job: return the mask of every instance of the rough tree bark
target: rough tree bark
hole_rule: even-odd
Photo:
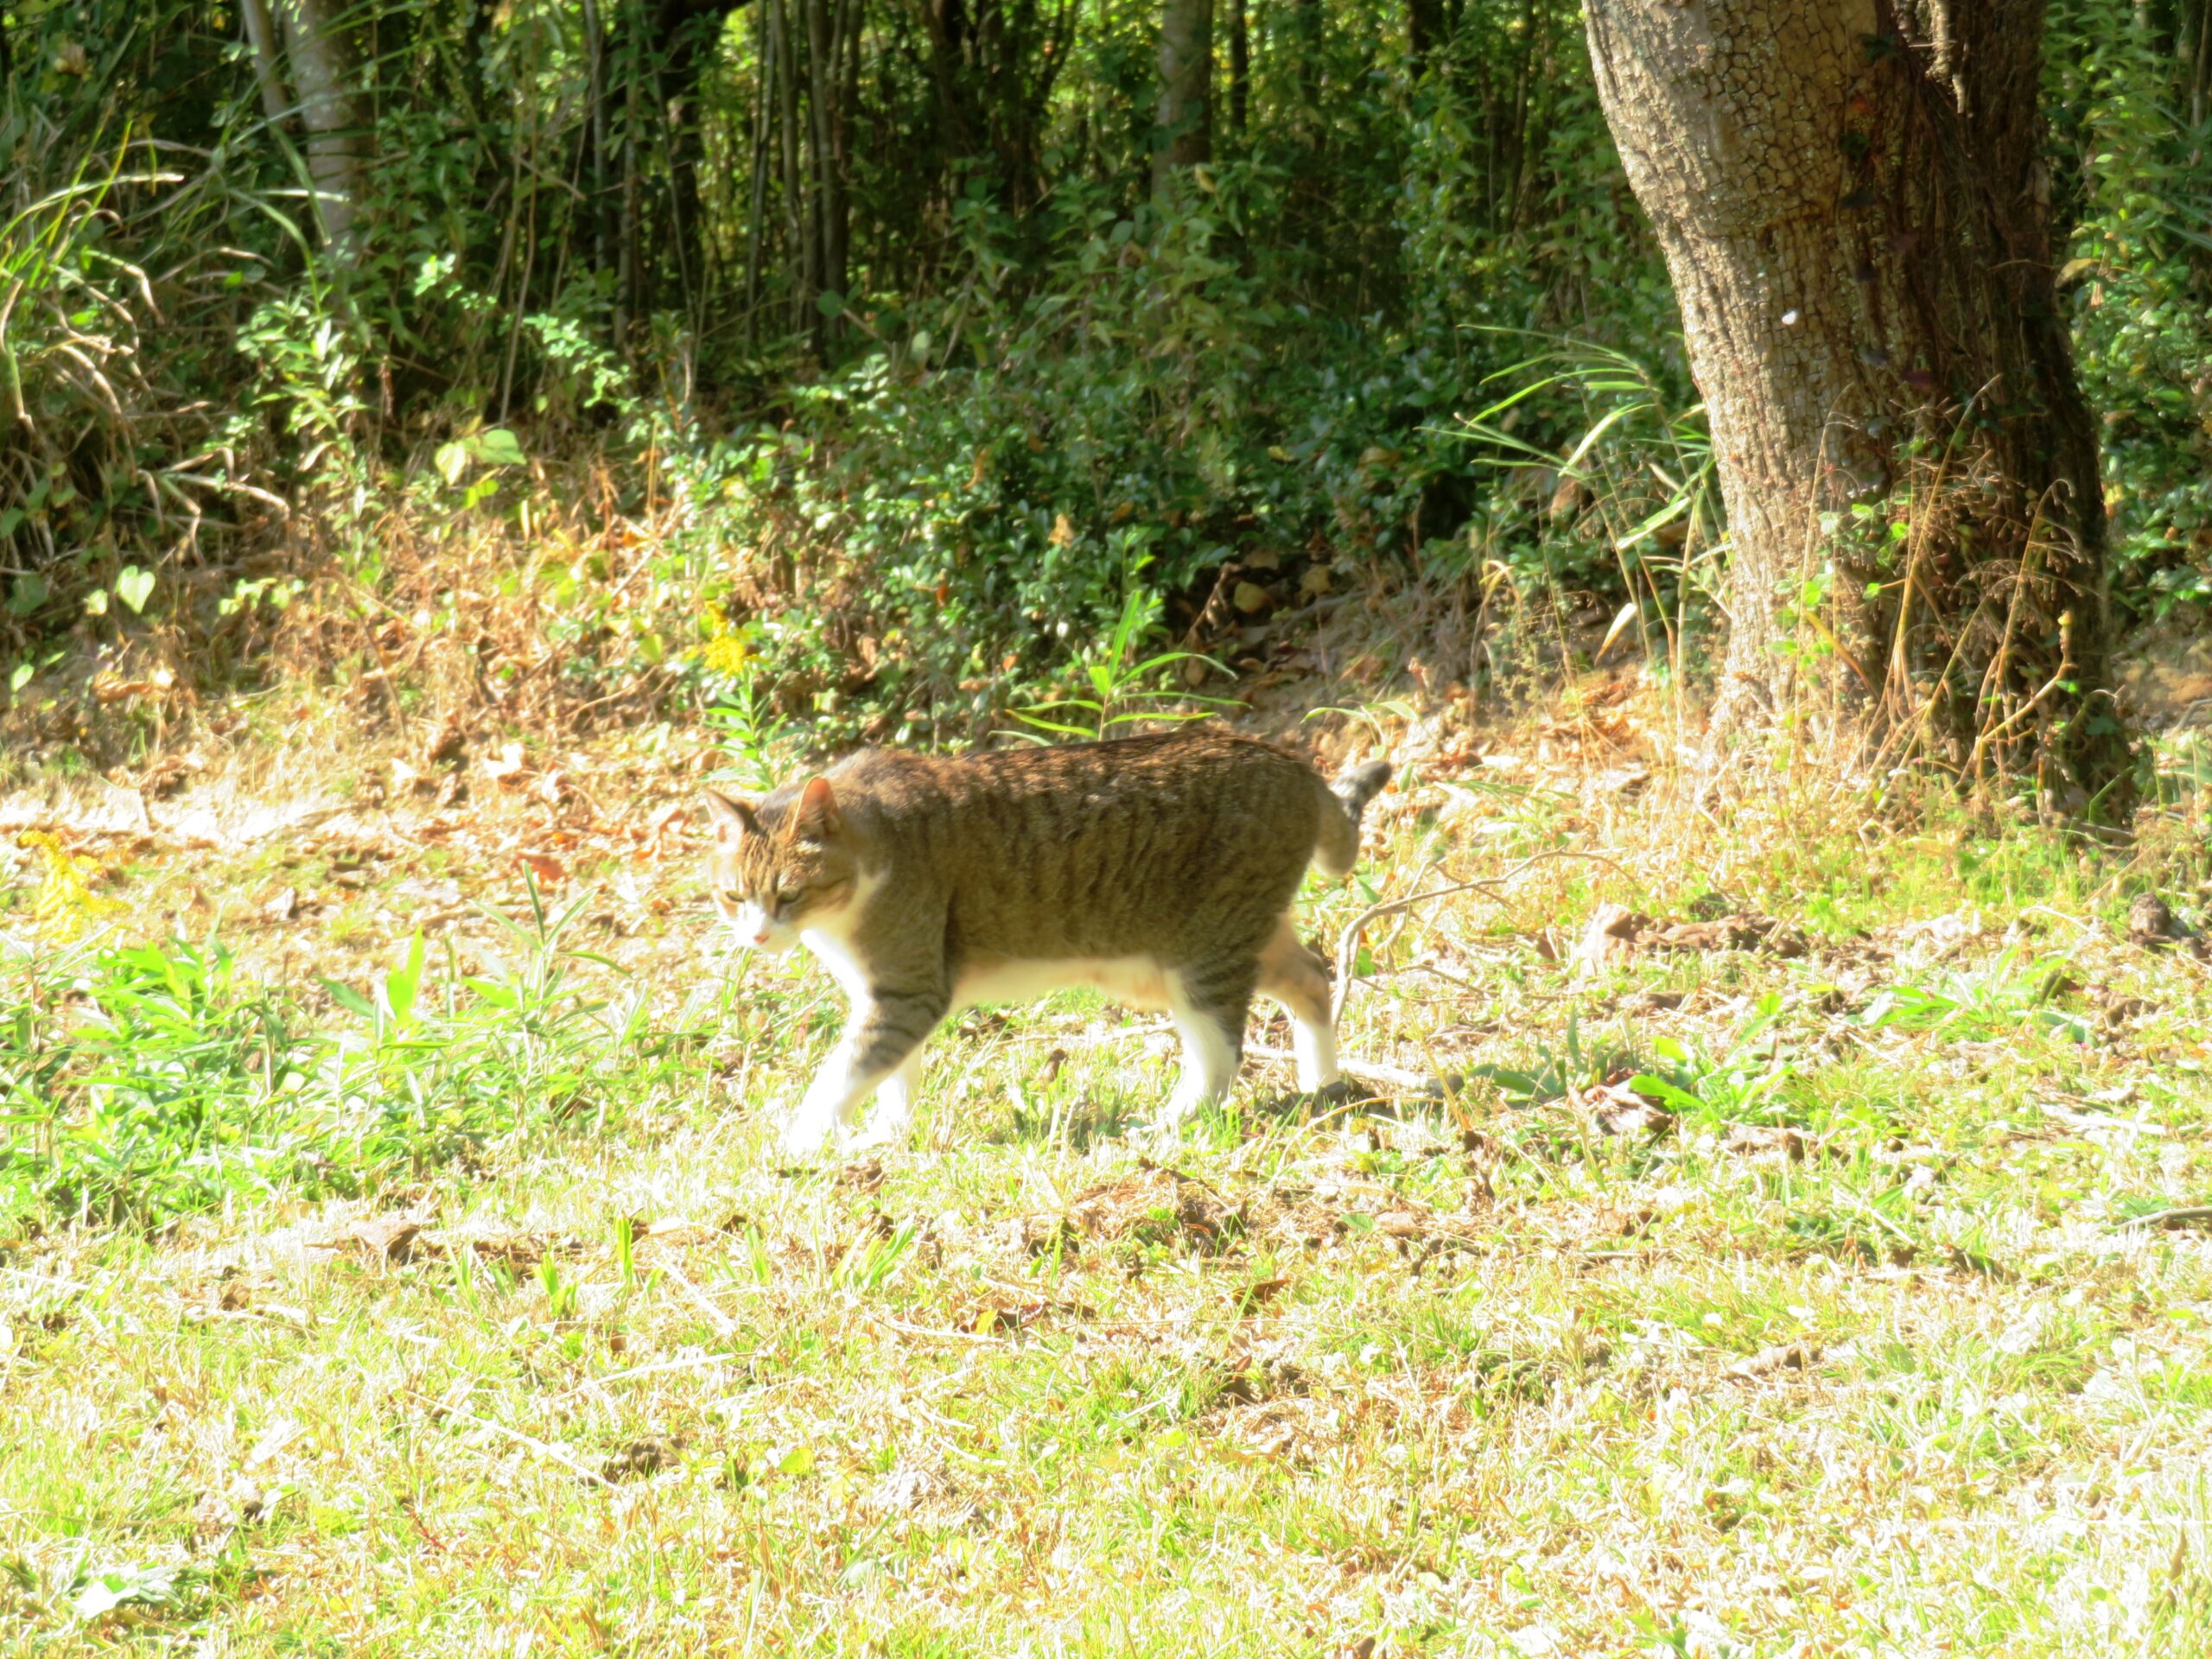
[[[264,0],[243,0],[242,12],[264,118],[272,127],[281,123],[289,105],[283,84],[276,29]],[[0,67],[4,67],[4,54],[0,54]]]
[[[1657,231],[1682,314],[1692,369],[1707,401],[1731,533],[1730,643],[1713,723],[1717,740],[1802,702],[1808,685],[1851,732],[1921,736],[1975,783],[1998,766],[2043,768],[2056,798],[2124,813],[2132,756],[2113,703],[2103,572],[2105,524],[2092,420],[2075,381],[2051,271],[2047,182],[2037,151],[2043,0],[1592,0],[1587,27],[1600,97],[1635,192]],[[1804,589],[1826,562],[1834,569],[1827,602],[1808,624],[1831,654],[1800,655]]]
[[[1158,145],[1154,156],[1154,194],[1166,194],[1175,175],[1210,161],[1213,39],[1213,0],[1165,0],[1159,46],[1160,95],[1157,107]]]
[[[350,263],[353,251],[353,225],[358,211],[367,153],[369,123],[361,93],[359,58],[339,0],[279,0],[278,9],[301,120],[306,132],[308,165],[327,250],[341,263]]]

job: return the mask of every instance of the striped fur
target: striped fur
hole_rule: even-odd
[[[1251,998],[1266,994],[1290,1010],[1297,1032],[1302,1087],[1320,1088],[1338,1079],[1325,971],[1295,932],[1291,902],[1309,863],[1339,875],[1357,859],[1359,816],[1389,774],[1382,762],[1355,769],[1332,788],[1302,758],[1215,728],[1174,734],[944,759],[889,751],[867,751],[755,804],[707,794],[716,838],[707,872],[718,906],[746,943],[779,953],[803,943],[837,976],[854,1006],[843,1043],[814,1081],[785,1132],[791,1151],[813,1153],[881,1086],[885,1137],[904,1130],[925,1039],[950,1014],[973,1002],[1022,1000],[1066,986],[1094,986],[1126,1004],[1170,1009],[1184,1040],[1183,1074],[1166,1115],[1171,1120],[1225,1091],[1235,1077]]]

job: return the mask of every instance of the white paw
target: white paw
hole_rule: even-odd
[[[803,1112],[795,1116],[786,1123],[779,1136],[779,1147],[785,1156],[799,1160],[814,1159],[824,1151],[830,1138],[830,1125]]]
[[[895,1119],[888,1122],[880,1121],[853,1128],[838,1137],[837,1142],[840,1151],[847,1153],[872,1153],[898,1146],[905,1141],[909,1125],[906,1119]]]

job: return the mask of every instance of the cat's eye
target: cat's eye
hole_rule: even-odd
[[[776,901],[779,906],[788,907],[798,904],[804,896],[804,889],[796,887],[779,887],[776,894]]]

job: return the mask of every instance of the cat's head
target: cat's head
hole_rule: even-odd
[[[791,950],[805,930],[836,927],[859,891],[857,861],[829,779],[817,776],[797,791],[780,791],[757,805],[706,790],[704,798],[715,838],[706,860],[708,883],[718,911],[746,944],[779,955]]]

